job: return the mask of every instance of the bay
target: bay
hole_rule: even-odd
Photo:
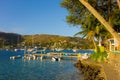
[[[41,60],[43,61],[38,60],[34,60],[26,61],[23,59],[10,60],[9,57],[15,55],[23,55],[23,51],[19,52],[9,51],[0,51],[0,80],[81,80],[82,77],[81,76],[79,73],[79,72],[74,66],[74,65],[76,61],[72,60],[61,60],[60,62],[58,61],[54,61],[54,62],[49,59]]]

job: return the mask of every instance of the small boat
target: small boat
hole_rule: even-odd
[[[14,59],[12,60],[22,58],[22,56],[20,55],[16,55],[18,56],[11,56],[10,59]]]
[[[83,59],[88,59],[89,57],[90,56],[86,53],[80,57]]]
[[[58,57],[52,57],[52,61],[60,61],[60,58]]]
[[[15,48],[14,51],[17,52],[19,50]]]
[[[73,52],[77,52],[77,50],[75,49],[73,49]]]

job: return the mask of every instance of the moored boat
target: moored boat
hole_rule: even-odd
[[[52,61],[60,61],[60,58],[58,57],[52,57]]]
[[[12,60],[22,58],[22,56],[20,55],[16,55],[18,56],[11,56],[10,59],[14,59]]]

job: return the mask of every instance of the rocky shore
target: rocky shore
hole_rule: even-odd
[[[108,62],[94,62],[94,61],[90,59],[86,60],[80,60],[75,64],[75,68],[76,66],[79,70],[82,76],[83,74],[84,78],[83,80],[120,80],[120,53],[117,53],[119,54],[109,52],[108,54],[107,61]]]
[[[78,68],[80,72],[83,76],[84,77],[83,80],[106,80],[106,78],[104,72],[104,71],[101,65],[93,63],[94,62],[86,61],[80,61],[80,60],[75,64],[75,68],[76,66]]]

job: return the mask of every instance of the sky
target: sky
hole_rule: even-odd
[[[60,6],[60,2],[63,0],[0,0],[0,31],[3,32],[17,33],[23,35],[40,34],[48,34],[55,35],[68,36],[72,36],[76,33],[79,32],[80,28],[71,25],[66,22],[66,16],[68,15],[68,11],[64,8]]]

